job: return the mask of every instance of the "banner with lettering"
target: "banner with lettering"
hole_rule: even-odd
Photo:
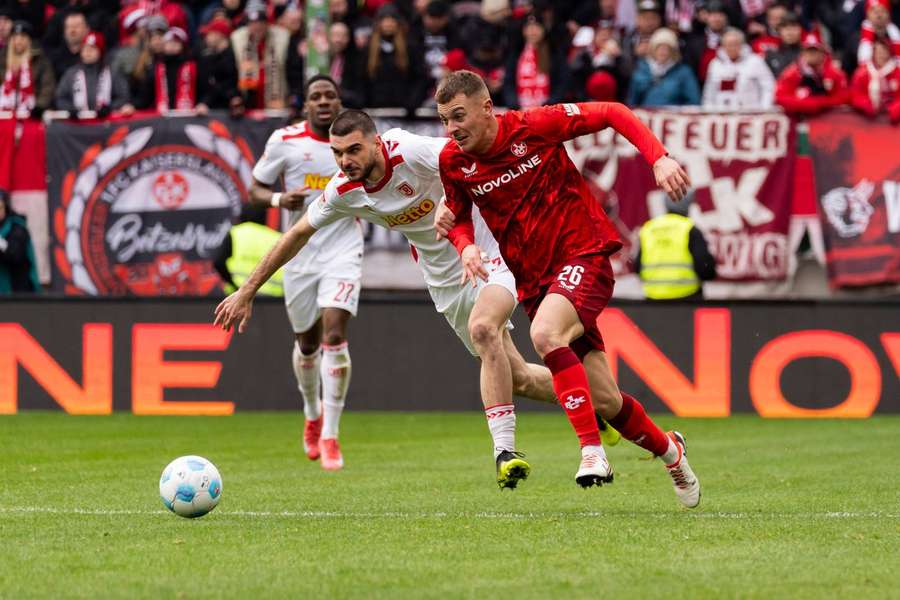
[[[115,123],[85,125],[55,122],[47,127],[47,148],[52,239],[53,290],[82,295],[207,295],[221,292],[221,281],[212,263],[247,195],[253,164],[263,150],[267,136],[283,121],[246,119],[228,122],[199,118],[154,118]]]
[[[819,210],[825,240],[827,264],[830,282],[833,286],[846,287],[864,286],[900,282],[900,162],[897,150],[897,128],[884,121],[873,121],[848,112],[809,121],[811,153],[814,161]]]
[[[671,155],[685,166],[695,191],[689,214],[706,238],[716,259],[719,279],[729,281],[778,280],[786,278],[788,267],[788,232],[790,221],[795,152],[795,129],[789,118],[779,113],[729,114],[637,110],[637,114],[663,142]],[[665,213],[665,193],[655,185],[651,169],[629,142],[609,129],[567,143],[570,155],[619,229],[627,247],[614,258],[618,272],[627,272],[640,226],[650,218]]]

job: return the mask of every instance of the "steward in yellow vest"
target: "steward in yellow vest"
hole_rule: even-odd
[[[246,206],[242,214],[242,222],[232,227],[220,250],[214,265],[225,283],[226,294],[233,292],[245,282],[259,262],[277,242],[280,237],[280,233],[259,222],[264,218],[265,210]],[[283,297],[283,269],[279,269],[260,289],[258,293],[263,295]]]
[[[675,212],[687,212],[688,196],[679,206],[667,201],[670,213],[652,219],[644,224],[640,231],[640,248],[634,265],[642,280],[645,296],[653,300],[702,299],[702,281],[716,278],[715,260],[710,253],[703,234],[688,217]]]

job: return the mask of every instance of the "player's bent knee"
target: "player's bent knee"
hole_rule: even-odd
[[[567,343],[555,332],[541,326],[537,326],[533,325],[530,332],[532,342],[536,351],[542,358],[556,349],[567,345]]]
[[[318,340],[313,341],[302,338],[298,339],[298,345],[302,354],[306,356],[310,356],[318,352],[320,345]]]
[[[501,332],[495,325],[487,321],[478,321],[469,322],[469,334],[473,344],[478,348],[483,348],[500,346],[501,342]]]
[[[342,331],[338,330],[333,330],[324,332],[323,337],[323,343],[329,346],[336,346],[341,344],[346,341],[346,336]]]

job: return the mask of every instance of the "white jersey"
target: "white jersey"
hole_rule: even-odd
[[[305,122],[276,130],[267,141],[265,151],[253,170],[253,177],[262,184],[273,185],[282,177],[285,191],[307,186],[312,190],[324,190],[328,182],[338,171],[328,140],[317,136]],[[315,272],[335,263],[360,262],[364,244],[362,229],[354,217],[334,220],[314,234],[306,245],[284,268],[289,272]],[[300,219],[304,211],[283,211],[288,217],[283,220],[291,225]],[[314,192],[306,197],[306,208],[316,200],[319,194]]]
[[[462,274],[462,267],[458,253],[451,243],[445,239],[436,239],[434,221],[435,208],[444,194],[438,170],[438,156],[449,139],[421,136],[399,129],[391,129],[381,136],[386,168],[384,178],[371,188],[361,182],[351,182],[341,173],[332,178],[318,202],[309,206],[307,215],[311,225],[319,230],[347,216],[355,216],[404,234],[416,251],[418,263],[423,272],[426,285],[430,288],[459,287]],[[492,258],[500,256],[499,246],[473,206],[473,217],[476,244]]]

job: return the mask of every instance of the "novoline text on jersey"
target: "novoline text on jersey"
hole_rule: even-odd
[[[471,189],[472,193],[477,196],[481,196],[520,176],[530,170],[534,169],[541,163],[541,159],[539,155],[533,155],[528,159],[521,162],[513,168],[500,175],[489,180]]]

